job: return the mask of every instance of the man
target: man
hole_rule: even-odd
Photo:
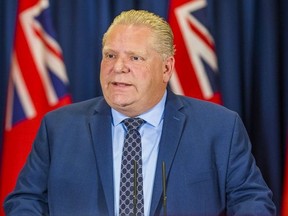
[[[238,115],[219,105],[173,94],[167,87],[174,65],[174,53],[173,34],[168,24],[161,18],[149,12],[131,10],[120,14],[114,21],[103,37],[103,55],[100,78],[104,96],[61,108],[46,115],[43,121],[26,164],[19,177],[15,190],[6,198],[5,207],[6,215],[51,215],[68,216],[114,215],[185,215],[275,215],[275,207],[271,199],[272,195],[264,181],[251,153],[251,145],[244,127]],[[125,119],[134,122],[135,118],[141,121],[133,131],[129,142],[126,138],[131,133]],[[125,143],[138,146],[130,153],[132,147]],[[139,153],[140,157],[134,155]]]

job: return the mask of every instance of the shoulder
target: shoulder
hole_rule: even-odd
[[[167,101],[167,105],[170,106],[174,106],[174,108],[186,115],[190,115],[208,118],[215,118],[232,117],[234,118],[239,115],[236,112],[229,109],[222,105],[211,102],[198,99],[180,95],[175,95],[174,93],[170,93],[168,98]]]
[[[229,109],[222,105],[189,97],[178,95],[172,94],[167,98],[166,111],[166,116],[177,115],[182,115],[185,120],[186,127],[190,127],[196,130],[202,130],[206,132],[208,131],[212,133],[221,133],[228,130],[233,131],[236,125],[241,128],[245,127],[241,119],[237,113]]]
[[[73,116],[74,118],[93,115],[97,110],[105,109],[109,108],[106,102],[102,96],[79,102],[74,103],[67,105],[64,106],[49,112],[44,117],[50,119],[59,118],[69,117]]]

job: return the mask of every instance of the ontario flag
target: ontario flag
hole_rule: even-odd
[[[284,216],[288,216],[288,126],[286,128],[286,149],[284,171],[284,175],[283,190],[282,199],[282,203],[281,207],[282,207],[281,211],[281,215]],[[288,125],[288,121],[287,124]]]
[[[5,215],[2,206],[3,202],[8,193],[12,191],[14,187],[19,173],[22,168],[31,149],[33,141],[43,116],[47,112],[64,105],[71,103],[71,98],[67,91],[68,81],[62,56],[62,52],[56,40],[56,36],[53,29],[49,9],[49,0],[19,0],[17,13],[14,46],[11,59],[11,67],[8,88],[4,137],[3,147],[1,153],[0,187],[1,209],[0,215]]]
[[[176,93],[221,104],[221,98],[219,90],[218,71],[217,58],[215,52],[215,46],[214,41],[207,27],[207,0],[170,0],[169,16],[168,19],[174,33],[174,37],[176,48],[175,61],[176,59],[175,70],[172,76],[170,84],[172,90]]]

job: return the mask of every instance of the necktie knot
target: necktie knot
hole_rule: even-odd
[[[138,130],[145,121],[143,119],[136,117],[138,118],[127,118],[123,120],[124,125],[125,125],[128,131],[133,130]]]

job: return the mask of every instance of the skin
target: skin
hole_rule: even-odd
[[[100,76],[100,80],[104,97],[109,105],[120,113],[130,117],[134,117],[146,112],[158,103],[163,96],[168,83],[171,77],[175,61],[173,56],[163,59],[162,55],[156,51],[153,47],[154,38],[151,29],[145,26],[125,25],[119,24],[112,28],[103,47]]]

